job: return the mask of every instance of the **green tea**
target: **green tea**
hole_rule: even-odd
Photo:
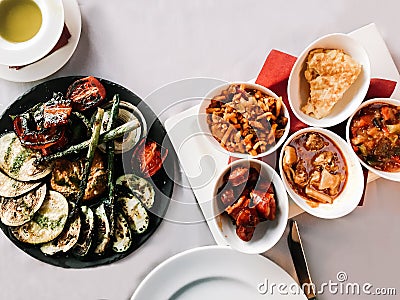
[[[42,14],[40,9],[34,1],[30,0],[0,0],[0,36],[4,39],[11,42],[24,42],[34,37],[38,32],[42,24]]]

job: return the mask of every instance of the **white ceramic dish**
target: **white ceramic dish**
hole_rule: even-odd
[[[350,136],[350,127],[352,120],[354,116],[358,111],[364,107],[365,107],[374,103],[385,103],[397,106],[400,106],[400,101],[398,100],[387,98],[376,98],[363,102],[360,106],[357,110],[357,111],[352,114],[347,123],[346,130],[346,139],[350,147],[351,147]],[[364,162],[361,158],[356,155],[362,165],[370,171],[375,174],[383,178],[394,181],[399,182],[400,182],[400,172],[386,172],[379,170],[376,169],[372,167],[368,164]]]
[[[208,246],[188,250],[172,257],[163,262],[150,272],[140,284],[134,293],[130,300],[157,299],[186,300],[221,299],[284,299],[303,300],[307,299],[296,282],[280,267],[266,258],[258,255],[249,255],[237,252],[227,247],[215,246]],[[272,284],[288,287],[283,292],[279,293],[278,288],[271,289]]]
[[[212,212],[215,217],[212,221],[219,228],[219,232],[222,238],[226,240],[226,243],[236,250],[244,253],[253,254],[263,253],[273,247],[279,240],[283,234],[287,225],[289,205],[286,191],[281,179],[274,169],[264,162],[254,159],[240,159],[230,164],[221,172],[217,178],[213,193]],[[275,220],[271,221],[260,222],[256,227],[254,234],[251,240],[247,242],[242,241],[236,234],[236,226],[232,224],[232,220],[218,207],[218,197],[216,197],[218,190],[224,183],[223,177],[230,169],[238,166],[253,167],[259,171],[260,177],[267,178],[273,185],[277,205],[276,216]]]
[[[357,108],[363,100],[368,90],[370,79],[370,62],[366,51],[360,43],[346,34],[331,34],[320,38],[309,45],[299,56],[291,72],[288,83],[288,97],[291,108],[296,117],[303,122],[311,126],[322,127],[330,127],[339,124],[348,118]],[[361,73],[353,84],[345,93],[343,97],[333,108],[329,115],[319,120],[308,115],[301,111],[301,107],[306,103],[309,96],[309,86],[304,76],[304,72],[306,68],[306,60],[309,52],[314,48],[337,49],[342,49],[345,53],[349,55],[362,65],[362,69]]]
[[[205,216],[207,224],[217,245],[226,245],[226,240],[222,237],[217,223],[209,216],[211,215],[209,202],[212,197],[212,192],[214,185],[214,180],[210,180],[199,186],[198,174],[203,170],[211,170],[209,178],[214,175],[214,169],[217,174],[221,171],[229,157],[215,148],[210,143],[206,141],[198,125],[197,118],[198,107],[193,105],[186,106],[180,106],[181,110],[175,109],[164,110],[163,116],[168,115],[164,124],[179,159],[182,170],[187,176],[188,182],[193,192],[194,197],[189,193],[185,193],[186,200],[195,203],[197,202],[201,209],[199,212]],[[364,45],[371,59],[372,77],[383,78],[398,82],[400,81],[399,73],[384,41],[375,24],[369,24],[348,34]],[[180,99],[202,98],[211,87],[208,85],[195,84],[187,84],[172,93],[170,88],[167,98],[160,93],[159,97],[147,103],[164,103],[163,107]],[[304,212],[301,208],[290,199],[289,202],[289,216],[290,218]],[[369,182],[376,180],[379,177],[374,174],[370,173],[368,177]],[[400,99],[400,89],[394,91],[393,97]],[[215,163],[205,163],[207,158],[211,156]],[[179,209],[174,211],[181,216],[182,204]],[[202,159],[193,160],[194,156]],[[195,219],[200,221],[204,218],[203,217]],[[181,185],[177,185],[177,191]],[[193,137],[190,139],[186,137]]]
[[[0,37],[0,64],[10,66],[22,66],[36,61],[48,54],[56,44],[62,32],[64,24],[64,9],[62,0],[33,0],[40,8],[42,15],[42,25],[37,34],[31,39],[27,41],[19,43],[12,43]]]
[[[282,144],[288,136],[290,127],[290,118],[289,113],[284,103],[283,104],[283,109],[284,115],[288,120],[285,130],[283,135],[274,146],[270,147],[267,151],[259,154],[255,156],[248,154],[228,151],[220,145],[220,144],[212,135],[208,126],[206,118],[207,114],[205,112],[210,103],[212,98],[216,96],[221,94],[222,91],[227,89],[231,84],[242,84],[249,88],[259,90],[266,94],[275,98],[278,98],[278,96],[270,90],[260,85],[254,83],[242,82],[234,82],[230,83],[227,83],[217,87],[209,92],[202,101],[199,107],[198,116],[198,123],[201,130],[205,135],[207,140],[217,149],[231,156],[239,158],[256,158],[265,156],[270,154],[277,150]]]
[[[330,138],[341,151],[347,165],[347,180],[343,190],[335,199],[332,204],[321,204],[317,207],[314,208],[309,206],[306,202],[304,198],[297,194],[291,187],[284,174],[282,163],[284,151],[281,151],[279,159],[279,168],[283,181],[285,187],[288,193],[295,203],[308,213],[317,217],[327,219],[332,219],[342,217],[353,211],[358,205],[363,193],[364,187],[364,179],[362,169],[354,152],[348,144],[340,137],[334,133],[328,130],[320,128],[310,128],[303,129],[291,135],[285,143],[282,148],[283,149],[295,138],[308,132],[318,132]]]
[[[56,72],[66,64],[73,54],[79,42],[81,31],[81,14],[77,0],[62,0],[63,4],[65,17],[65,22],[71,34],[71,38],[68,40],[68,44],[46,57],[38,61],[19,70],[11,69],[5,65],[0,65],[0,78],[14,82],[29,82],[39,80],[49,76]]]

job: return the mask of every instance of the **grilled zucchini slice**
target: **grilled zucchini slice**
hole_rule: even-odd
[[[132,244],[132,240],[131,231],[129,227],[129,225],[122,213],[117,213],[115,221],[114,241],[112,247],[113,251],[118,253],[127,251],[131,245]]]
[[[150,182],[145,179],[138,176],[134,174],[126,174],[121,176],[117,179],[116,184],[125,187],[139,199],[148,210],[153,206],[154,202],[155,194],[154,188]]]
[[[66,222],[68,214],[68,203],[65,197],[60,193],[53,191],[49,191],[40,209],[36,212],[31,220],[21,226],[11,228],[12,234],[21,242],[32,244],[39,244],[48,242],[56,238],[62,231]]]
[[[94,251],[94,253],[99,254],[103,254],[107,248],[111,240],[111,236],[110,225],[105,209],[104,204],[101,204],[100,206],[96,208],[95,213],[95,214],[97,218],[97,236],[96,245]]]
[[[89,252],[93,240],[94,226],[94,213],[90,208],[86,206],[81,206],[81,226],[80,233],[78,241],[73,250],[74,254],[80,256],[86,256]]]
[[[13,198],[18,197],[38,187],[41,183],[42,182],[26,182],[18,181],[8,176],[2,172],[0,170],[0,196],[2,197]]]
[[[12,226],[20,226],[31,220],[33,216],[40,208],[46,196],[46,184],[42,184],[39,188],[28,193],[22,196],[15,198],[5,198],[1,199],[0,206],[0,216],[1,220],[5,225]]]
[[[79,237],[81,225],[81,220],[79,214],[76,215],[72,222],[65,226],[61,234],[55,239],[50,242],[44,244],[39,248],[43,253],[49,255],[53,255],[59,252],[66,252],[70,250],[77,242]]]
[[[15,180],[24,181],[35,181],[41,179],[49,174],[52,169],[52,163],[43,163],[36,165],[36,161],[41,158],[41,154],[37,151],[22,146],[17,136],[12,132],[4,134],[0,138],[0,169],[7,175]]]
[[[135,195],[129,195],[129,196],[118,198],[118,201],[120,204],[123,212],[127,218],[128,223],[130,227],[135,233],[140,234],[146,231],[148,227],[149,223],[149,217],[147,211],[139,200]]]

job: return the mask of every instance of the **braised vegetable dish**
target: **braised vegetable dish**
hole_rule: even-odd
[[[232,220],[236,227],[236,232],[239,238],[246,242],[251,240],[257,225],[263,221],[274,220],[276,216],[276,201],[272,184],[269,180],[260,176],[259,172],[254,168],[248,168],[239,166],[234,168],[224,176],[224,183],[218,193],[219,205]]]
[[[334,200],[341,192],[346,184],[347,174],[347,167],[342,153],[332,140],[320,133],[316,132],[307,132],[295,138],[284,148],[284,152],[282,164],[285,176],[292,189],[299,195],[304,198],[311,207],[316,207],[321,203],[332,204]]]
[[[353,118],[350,127],[350,137],[352,146],[357,155],[367,164],[376,169],[388,172],[396,172],[400,171],[400,107],[384,103],[375,103],[362,108],[358,111]]]
[[[246,153],[255,156],[266,151],[271,147],[283,136],[288,120],[284,115],[282,99],[267,95],[261,91],[250,88],[246,88],[245,85],[232,84],[219,95],[212,98],[210,104],[206,109],[208,125],[213,136],[225,149],[231,152]]]

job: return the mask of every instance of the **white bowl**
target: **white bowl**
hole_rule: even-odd
[[[400,106],[400,101],[398,100],[387,98],[376,98],[363,102],[359,107],[356,112],[354,112],[348,120],[346,127],[346,139],[350,147],[353,147],[351,146],[350,135],[350,125],[353,118],[356,113],[362,108],[374,103],[385,103],[397,106]],[[394,181],[399,182],[400,182],[400,171],[398,172],[387,172],[375,169],[366,163],[357,155],[356,155],[362,165],[370,171],[383,178]]]
[[[42,15],[42,23],[41,27],[36,35],[28,41],[17,43],[10,42],[0,37],[0,64],[10,66],[20,66],[32,63],[42,58],[50,52],[59,40],[64,26],[64,10],[62,0],[33,0],[40,8]]]
[[[358,161],[357,157],[351,147],[340,137],[334,133],[328,130],[320,128],[311,128],[313,127],[303,129],[291,135],[285,143],[282,148],[283,149],[295,138],[307,132],[318,132],[330,138],[341,151],[347,166],[347,181],[342,191],[335,199],[332,204],[321,204],[317,207],[311,207],[306,203],[305,199],[294,191],[287,180],[283,170],[282,164],[284,151],[282,149],[279,159],[279,168],[283,181],[285,187],[289,195],[298,206],[310,214],[320,218],[331,219],[342,217],[353,211],[358,205],[361,199],[364,189],[364,180],[362,168]]]
[[[366,51],[360,43],[345,34],[331,34],[320,38],[312,43],[301,53],[293,67],[288,82],[288,97],[291,108],[296,117],[303,122],[311,126],[322,127],[330,127],[339,124],[348,118],[357,108],[366,96],[370,82],[370,62]],[[356,81],[353,84],[345,93],[342,99],[336,103],[329,115],[321,119],[317,119],[310,116],[301,111],[301,107],[306,103],[309,96],[309,85],[305,78],[304,73],[306,69],[306,62],[309,52],[314,48],[337,49],[342,49],[345,53],[349,55],[362,65],[362,70]]]
[[[287,108],[282,101],[282,106],[284,115],[288,120],[283,136],[280,138],[276,144],[269,148],[266,151],[255,156],[245,153],[231,152],[222,147],[218,141],[214,138],[207,123],[207,118],[206,109],[209,105],[211,103],[211,99],[216,96],[221,94],[222,91],[227,89],[230,85],[235,84],[242,84],[249,88],[259,90],[266,94],[275,98],[279,98],[276,94],[267,88],[260,85],[254,83],[242,82],[234,82],[230,83],[226,83],[215,88],[208,93],[202,101],[199,108],[198,115],[198,123],[201,130],[206,136],[208,141],[217,149],[231,156],[238,158],[257,158],[265,156],[270,154],[277,150],[283,143],[287,137],[289,133],[290,127],[290,116]]]
[[[218,228],[221,235],[232,248],[244,253],[253,254],[263,253],[273,247],[281,238],[286,228],[288,217],[288,200],[286,191],[281,179],[274,169],[264,162],[254,159],[240,159],[228,165],[219,175],[215,185],[213,193],[214,197],[212,201],[212,212],[215,217],[211,222],[215,222],[215,227]],[[275,220],[261,222],[257,225],[253,236],[251,240],[247,242],[241,240],[236,233],[236,225],[232,224],[231,218],[219,209],[217,196],[218,190],[224,183],[223,177],[231,168],[237,166],[253,167],[259,171],[261,176],[269,179],[272,183],[274,188],[277,206],[276,215]]]

